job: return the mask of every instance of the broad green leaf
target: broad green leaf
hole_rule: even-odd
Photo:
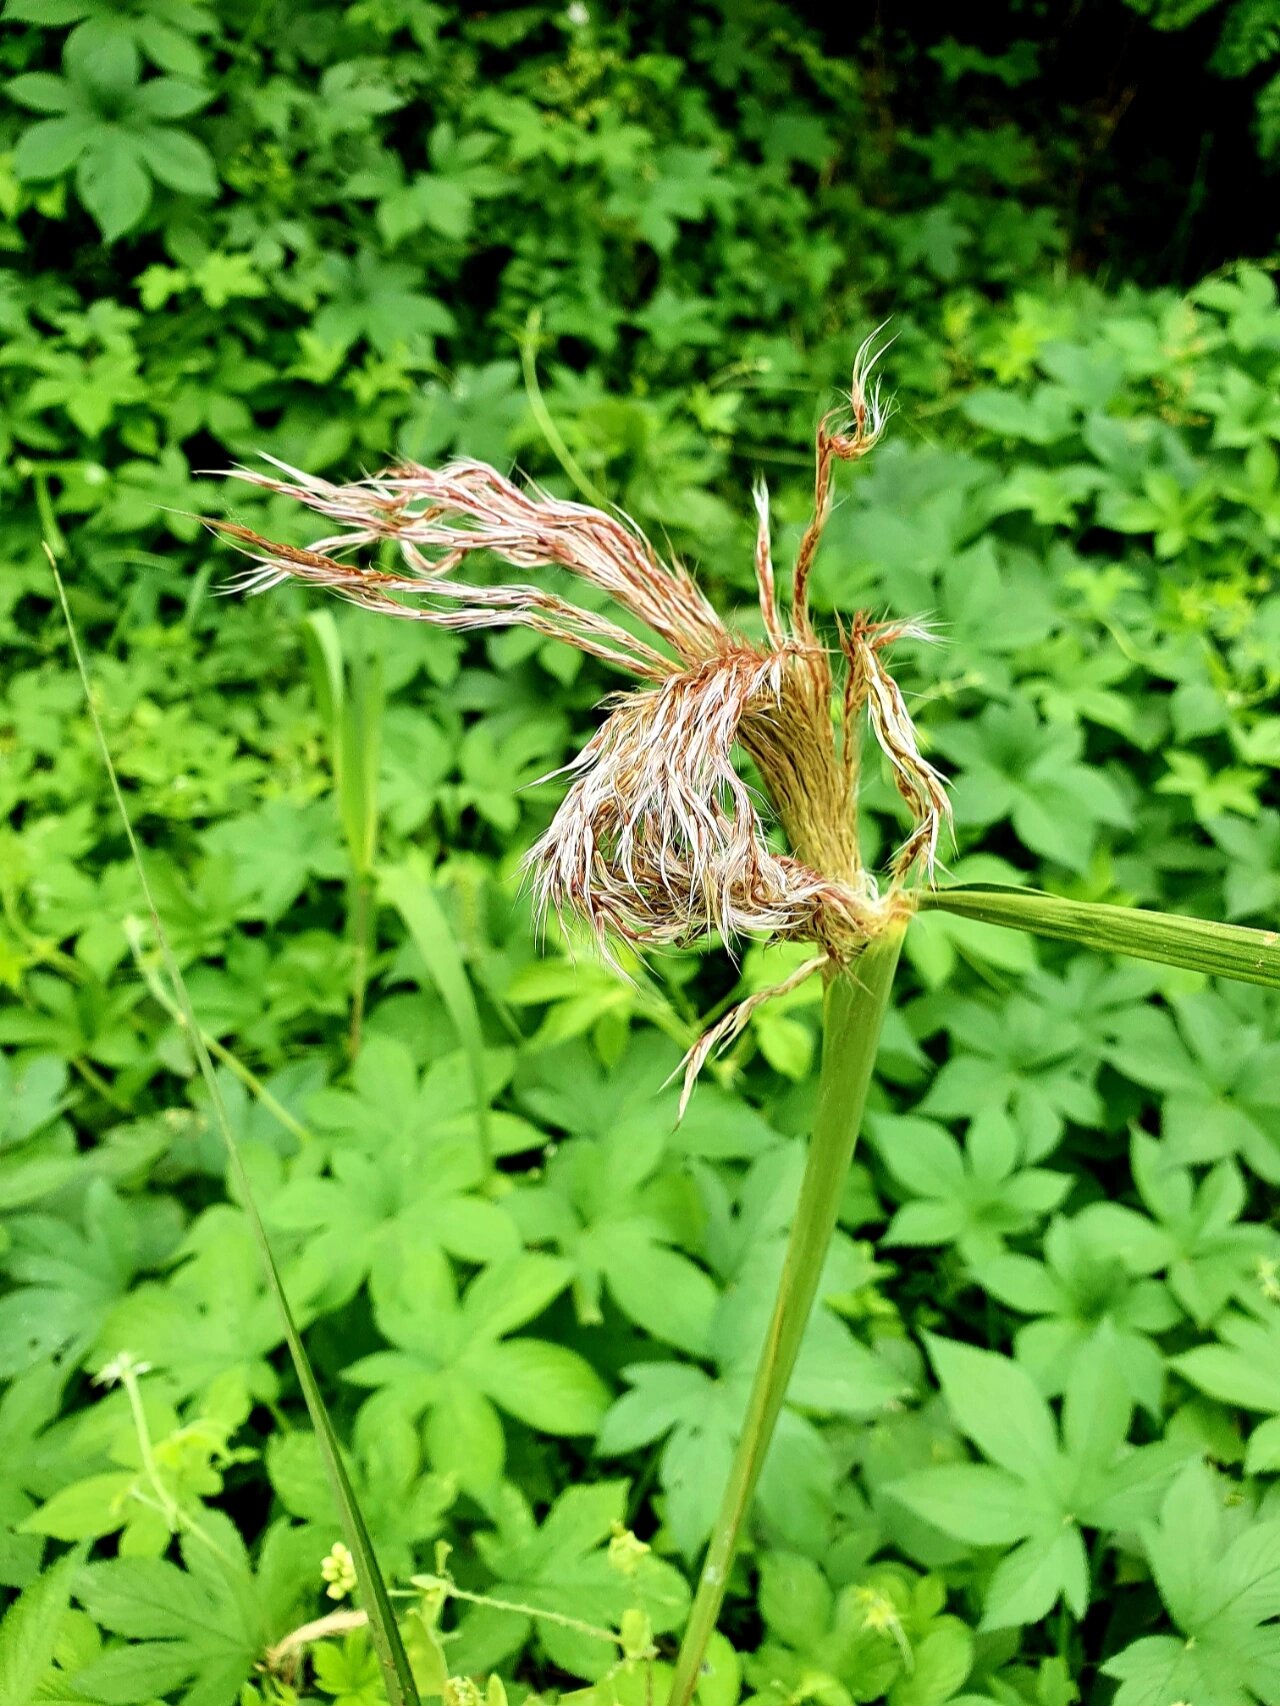
[[[1229,1537],[1222,1485],[1201,1462],[1192,1462],[1169,1490],[1157,1521],[1143,1528],[1143,1545],[1165,1608],[1183,1638],[1177,1642],[1159,1635],[1131,1644],[1102,1667],[1122,1682],[1116,1698],[1134,1706],[1144,1706],[1174,1680],[1187,1683],[1187,1698],[1227,1702],[1274,1699],[1280,1654],[1280,1521],[1258,1520]]]
[[[10,99],[27,108],[44,113],[62,113],[67,111],[74,98],[66,80],[50,73],[29,72],[10,78],[5,85],[5,92]]]
[[[1030,1498],[1025,1481],[992,1466],[961,1464],[931,1468],[893,1483],[891,1492],[924,1520],[972,1546],[1007,1545],[1024,1538],[1043,1516]]]
[[[1057,1456],[1056,1430],[1049,1409],[1026,1371],[1007,1358],[971,1346],[930,1336],[927,1342],[946,1400],[959,1427],[993,1462],[1027,1480],[1049,1471]]]
[[[533,1339],[516,1339],[492,1345],[473,1366],[477,1377],[486,1383],[493,1397],[506,1411],[536,1430],[563,1436],[594,1435],[608,1406],[609,1392],[599,1377],[581,1357],[566,1347]]]
[[[256,1576],[234,1527],[222,1513],[204,1512],[198,1529],[187,1532],[182,1541],[183,1568],[161,1559],[118,1558],[85,1566],[77,1578],[76,1593],[97,1623],[131,1642],[91,1662],[76,1679],[93,1698],[122,1705],[181,1687],[190,1706],[233,1706],[265,1648],[287,1631],[297,1611],[303,1571],[317,1568],[323,1548],[308,1534],[279,1524],[266,1535]]]
[[[119,139],[101,140],[96,136],[88,150],[81,155],[76,174],[77,192],[109,243],[134,228],[142,219],[151,203],[151,179],[140,160],[137,144],[122,132]]]
[[[984,1600],[983,1629],[993,1630],[1040,1622],[1045,1618],[1061,1597],[1077,1618],[1083,1618],[1089,1602],[1089,1567],[1083,1541],[1078,1527],[1061,1524],[1034,1534],[999,1562],[988,1585]]]
[[[86,149],[94,132],[93,125],[79,113],[40,122],[23,131],[13,151],[13,168],[19,180],[40,182],[57,177],[70,170]]]
[[[450,1651],[451,1661],[460,1668],[490,1668],[522,1646],[532,1626],[544,1655],[572,1675],[592,1679],[606,1673],[617,1658],[617,1648],[606,1632],[617,1625],[624,1607],[636,1604],[647,1613],[657,1634],[677,1629],[688,1608],[688,1589],[678,1570],[649,1553],[639,1557],[633,1574],[624,1574],[609,1559],[608,1542],[614,1525],[623,1518],[626,1484],[616,1481],[573,1487],[560,1494],[538,1527],[521,1496],[513,1492],[499,1507],[497,1528],[477,1535],[477,1548],[496,1580],[493,1596],[536,1613],[476,1609],[466,1618]],[[543,1620],[535,1616],[538,1611],[555,1614]]]
[[[793,1646],[806,1647],[815,1644],[825,1631],[830,1620],[833,1602],[832,1592],[817,1563],[800,1555],[768,1551],[761,1560],[759,1597],[761,1614],[772,1630]]]
[[[149,120],[162,123],[178,118],[187,117],[209,103],[213,96],[212,91],[178,77],[161,77],[148,80],[139,87],[135,99],[135,110]],[[177,133],[165,132],[166,138],[171,138]],[[163,176],[157,169],[156,176]]]
[[[146,167],[161,184],[180,193],[200,197],[214,197],[218,190],[217,172],[212,156],[202,142],[188,133],[168,126],[145,132],[141,153]]]

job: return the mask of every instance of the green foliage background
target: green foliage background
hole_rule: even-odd
[[[1156,286],[1091,275],[1075,183],[1088,125],[1038,96],[1053,15],[1013,6],[1003,48],[866,38],[850,56],[772,0],[604,15],[591,5],[465,11],[416,0],[315,6],[8,0],[0,190],[2,398],[0,825],[0,1581],[17,1596],[0,1631],[4,1701],[376,1701],[379,1680],[360,1633],[264,1671],[266,1649],[328,1607],[319,1566],[339,1534],[318,1457],[100,771],[39,543],[53,543],[93,653],[99,707],[282,1264],[387,1572],[401,1587],[447,1542],[463,1590],[556,1616],[457,1602],[443,1619],[454,1673],[501,1672],[513,1696],[594,1685],[600,1706],[644,1700],[646,1668],[563,1619],[615,1628],[640,1609],[669,1658],[763,1332],[812,1101],[817,989],[764,1008],[678,1130],[665,1077],[715,1005],[775,979],[788,950],[673,956],[627,985],[555,937],[538,949],[516,867],[557,797],[533,782],[576,750],[609,679],[521,632],[475,642],[316,609],[289,589],[248,604],[215,596],[232,564],[192,517],[217,506],[268,535],[304,538],[288,509],[198,476],[266,451],[328,474],[464,451],[572,490],[561,462],[690,559],[725,608],[751,604],[750,479],[767,474],[784,544],[804,525],[811,433],[865,331],[891,314],[897,420],[832,519],[816,579],[820,608],[934,612],[947,641],[904,666],[933,755],[956,779],[954,873],[1269,925],[1280,901],[1279,307],[1264,258]],[[1243,1706],[1280,1699],[1280,1324],[1280,1051],[1272,996],[1079,954],[935,914],[914,923],[864,1149],[762,1497],[702,1706],[753,1696],[856,1702]],[[1262,5],[1236,0],[1221,34],[1261,92],[1280,29]],[[871,776],[868,832],[895,835],[894,791]],[[148,1367],[104,1388],[90,1378],[125,1352]],[[336,738],[332,685],[346,679],[348,743]],[[521,349],[564,446],[553,455]],[[352,999],[368,983],[354,1060]]]

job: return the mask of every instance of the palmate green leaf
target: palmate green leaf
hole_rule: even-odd
[[[1178,915],[1068,899],[1033,889],[1013,889],[987,883],[928,890],[920,895],[921,910],[938,910],[1085,946],[1106,953],[1121,954],[1280,989],[1280,933],[1218,923]]]
[[[688,1586],[674,1565],[647,1552],[633,1560],[634,1571],[623,1571],[610,1557],[608,1543],[615,1525],[625,1521],[627,1482],[609,1481],[569,1488],[559,1496],[538,1526],[525,1499],[511,1488],[496,1502],[497,1528],[476,1535],[476,1548],[494,1580],[485,1592],[494,1598],[550,1615],[532,1618],[524,1612],[480,1606],[469,1612],[450,1648],[450,1665],[464,1673],[491,1669],[522,1647],[532,1630],[545,1657],[570,1675],[599,1678],[617,1662],[617,1648],[606,1632],[616,1628],[628,1606],[640,1606],[658,1636],[679,1628],[689,1604]]]
[[[1253,822],[1234,817],[1224,817],[1208,824],[1208,831],[1229,859],[1224,884],[1228,918],[1266,917],[1280,912],[1280,813],[1264,808]]]
[[[48,550],[49,562],[90,721],[164,960],[209,1097],[214,1120],[225,1147],[231,1176],[277,1307],[293,1363],[320,1446],[368,1612],[370,1628],[390,1706],[418,1706],[418,1694],[395,1617],[361,1511],[355,1499],[336,1435],[285,1291],[252,1192],[249,1177],[233,1133],[219,1083],[180,966],[173,953],[157,909],[138,842],[105,735],[66,592],[53,552]]]
[[[383,1390],[371,1402],[377,1412],[425,1419],[427,1453],[436,1471],[454,1474],[463,1489],[491,1498],[501,1478],[506,1450],[500,1410],[540,1431],[564,1438],[594,1434],[608,1403],[608,1390],[588,1363],[568,1347],[538,1338],[510,1336],[542,1313],[565,1289],[573,1275],[569,1264],[545,1253],[524,1253],[480,1272],[459,1296],[449,1265],[439,1250],[404,1238],[384,1246],[374,1267],[371,1288],[378,1329],[394,1348],[362,1357],[344,1373],[356,1385]]]
[[[1182,1378],[1207,1395],[1229,1405],[1265,1416],[1249,1436],[1245,1463],[1248,1473],[1274,1473],[1280,1470],[1280,1312],[1272,1306],[1261,1319],[1231,1313],[1218,1324],[1218,1342],[1201,1344],[1173,1358],[1172,1366]]]
[[[362,249],[351,259],[331,255],[328,268],[333,297],[316,312],[313,328],[318,339],[332,350],[344,355],[358,339],[367,339],[380,354],[391,355],[398,346],[409,345],[451,332],[455,326],[454,316],[439,299],[421,293],[422,275],[414,265],[389,260],[370,249]]]
[[[162,1559],[119,1558],[84,1566],[76,1581],[75,1593],[98,1624],[129,1642],[93,1660],[75,1679],[89,1697],[112,1706],[128,1706],[180,1688],[187,1706],[232,1706],[265,1649],[293,1626],[308,1579],[317,1575],[325,1544],[315,1534],[278,1522],[266,1533],[256,1572],[233,1525],[222,1513],[206,1510],[180,1541],[184,1568]]]
[[[1226,1506],[1226,1488],[1202,1463],[1191,1463],[1168,1490],[1158,1520],[1142,1527],[1142,1541],[1161,1599],[1181,1638],[1154,1636],[1135,1642],[1102,1666],[1105,1673],[1120,1680],[1116,1706],[1161,1706],[1172,1698],[1201,1702],[1208,1706],[1240,1706],[1254,1700],[1275,1701],[1280,1673],[1280,1521],[1233,1522]]]
[[[621,1455],[660,1441],[659,1475],[666,1497],[665,1520],[680,1549],[691,1554],[711,1531],[721,1486],[728,1470],[782,1257],[775,1239],[753,1249],[755,1258],[733,1276],[713,1318],[708,1352],[719,1377],[695,1366],[673,1362],[644,1362],[622,1370],[630,1388],[610,1409],[601,1426],[597,1446],[607,1456]],[[810,1544],[823,1533],[834,1482],[834,1460],[820,1430],[804,1411],[862,1419],[889,1414],[911,1390],[902,1372],[864,1346],[832,1312],[820,1306],[810,1318],[782,1418],[760,1476],[759,1502],[775,1533],[794,1544]]]
[[[1100,1122],[1104,1109],[1094,1084],[1100,1052],[1080,1021],[1080,1003],[1051,980],[1043,980],[1039,988],[1025,986],[1004,997],[951,997],[943,1014],[951,1045],[948,1058],[933,1077],[918,1111],[924,1114],[984,1121],[1006,1116],[1013,1122],[1027,1160],[1040,1161],[1057,1146],[1069,1121],[1086,1127]],[[1055,1000],[1040,999],[1041,990]]]
[[[30,1706],[52,1665],[62,1619],[68,1605],[73,1578],[82,1561],[79,1548],[36,1579],[8,1609],[0,1626],[0,1700],[7,1706]]]
[[[262,1212],[270,1228],[293,1234],[296,1245],[282,1259],[292,1282],[326,1314],[346,1304],[357,1294],[382,1246],[400,1241],[441,1249],[474,1264],[497,1261],[517,1253],[521,1240],[511,1209],[520,1199],[499,1203],[482,1194],[488,1172],[479,1152],[470,1106],[453,1113],[449,1097],[441,1094],[439,1070],[421,1079],[409,1050],[396,1040],[375,1034],[367,1036],[352,1073],[352,1089],[323,1091],[310,1106],[314,1129],[332,1149],[322,1172],[317,1165],[316,1144],[287,1166],[279,1188],[261,1193]],[[496,1135],[510,1144],[529,1146],[537,1134],[513,1135],[502,1120]]]
[[[1174,1164],[1162,1142],[1135,1130],[1131,1145],[1131,1169],[1138,1192],[1154,1221],[1145,1221],[1119,1204],[1095,1205],[1093,1215],[1101,1220],[1123,1218],[1131,1240],[1138,1233],[1152,1243],[1158,1267],[1163,1268],[1170,1291],[1190,1317],[1202,1328],[1217,1318],[1231,1299],[1255,1304],[1266,1273],[1280,1271],[1280,1233],[1273,1227],[1242,1220],[1249,1194],[1241,1171],[1231,1159],[1219,1162],[1197,1184],[1189,1168]]]
[[[986,826],[1008,817],[1019,839],[1036,854],[1081,873],[1087,872],[1101,825],[1127,826],[1131,818],[1123,796],[1107,772],[1083,763],[1084,731],[1065,722],[1050,724],[1041,720],[1028,700],[1009,705],[988,705],[975,720],[945,726],[938,734],[939,746],[960,766],[953,790],[955,815],[958,825]]]
[[[1045,1394],[1056,1394],[1069,1386],[1076,1359],[1092,1342],[1103,1324],[1116,1339],[1124,1381],[1134,1400],[1159,1416],[1164,1360],[1154,1337],[1178,1325],[1179,1311],[1163,1283],[1149,1276],[1166,1252],[1162,1242],[1152,1238],[1140,1217],[1109,1204],[1092,1204],[1073,1217],[1054,1217],[1043,1242],[1043,1260],[1019,1253],[1000,1253],[973,1263],[975,1277],[987,1292],[1016,1313],[1034,1318],[1014,1335],[1017,1355]]]
[[[967,1262],[1002,1250],[1004,1238],[1028,1231],[1061,1203],[1073,1184],[1069,1175],[1020,1165],[1022,1143],[1011,1119],[999,1108],[989,1108],[971,1120],[964,1150],[943,1127],[914,1115],[877,1115],[870,1122],[871,1136],[889,1172],[908,1195],[884,1235],[888,1243],[908,1246],[954,1243]]]
[[[229,1204],[213,1204],[194,1224],[181,1253],[187,1257],[164,1282],[148,1281],[133,1286],[114,1306],[99,1327],[97,1349],[102,1362],[126,1348],[165,1373],[182,1396],[206,1393],[227,1381],[246,1399],[273,1401],[279,1392],[279,1377],[268,1359],[286,1337],[271,1287],[253,1260],[254,1240],[240,1213]]]
[[[1216,1162],[1237,1152],[1255,1174],[1272,1184],[1280,1183],[1280,1046],[1273,1033],[1272,1003],[1249,987],[1230,987],[1172,1000],[1172,1013],[1146,1006],[1117,1016],[1108,1058],[1126,1077],[1162,1094],[1161,1128],[1171,1158],[1186,1165]]]
[[[890,1706],[940,1706],[960,1689],[974,1662],[973,1632],[957,1618],[944,1613],[945,1587],[937,1576],[920,1577],[900,1563],[882,1563],[862,1567],[851,1581],[835,1575],[840,1590],[835,1593],[817,1563],[793,1553],[767,1552],[761,1560],[760,1609],[769,1634],[757,1654],[747,1656],[746,1673],[765,1699],[774,1692],[833,1702],[887,1698]]]
[[[406,1417],[375,1413],[368,1405],[357,1415],[352,1436],[350,1471],[362,1508],[388,1575],[406,1580],[430,1541],[440,1535],[458,1490],[451,1480],[424,1470],[421,1433]],[[333,1529],[332,1499],[323,1461],[314,1433],[298,1430],[272,1435],[265,1456],[271,1484],[287,1512],[313,1525],[327,1545]]]
[[[971,1547],[1017,1544],[995,1565],[984,1595],[983,1628],[1000,1629],[1041,1621],[1061,1597],[1078,1619],[1089,1605],[1090,1581],[1082,1529],[1125,1530],[1149,1514],[1180,1462],[1176,1449],[1160,1444],[1132,1449],[1126,1444],[1133,1406],[1124,1383],[1119,1348],[1111,1335],[1103,1332],[1077,1358],[1066,1391],[1060,1428],[1026,1369],[1005,1357],[952,1341],[930,1338],[929,1347],[949,1408],[960,1430],[992,1461],[990,1465],[943,1465],[918,1470],[890,1484],[888,1491],[915,1515]]]
[[[93,1343],[109,1313],[140,1273],[163,1264],[176,1245],[181,1228],[175,1208],[162,1199],[126,1205],[102,1178],[89,1185],[80,1215],[71,1221],[50,1213],[11,1218],[13,1243],[3,1263],[17,1287],[0,1302],[0,1343],[0,1375],[58,1353],[78,1362]]]
[[[708,1275],[674,1247],[699,1213],[687,1192],[680,1192],[669,1171],[658,1169],[669,1137],[664,1121],[630,1122],[589,1145],[568,1145],[549,1159],[544,1183],[521,1191],[511,1199],[510,1210],[530,1243],[552,1243],[575,1267],[574,1298],[579,1319],[586,1324],[602,1322],[601,1293],[604,1287],[625,1315],[655,1337],[700,1356],[705,1353],[718,1291]]]

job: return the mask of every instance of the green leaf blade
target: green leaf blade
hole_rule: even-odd
[[[922,911],[942,911],[982,922],[1074,943],[1105,953],[1118,954],[1280,989],[1280,932],[1259,930],[1178,915],[1098,903],[1074,901],[1039,890],[972,883],[922,893],[919,904]]]

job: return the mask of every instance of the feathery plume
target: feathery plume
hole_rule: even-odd
[[[233,478],[295,500],[325,520],[329,531],[305,548],[273,543],[230,521],[209,522],[250,560],[233,589],[254,593],[296,578],[374,610],[461,631],[518,624],[569,644],[635,678],[642,685],[611,700],[600,728],[563,771],[570,785],[550,825],[527,855],[537,912],[580,917],[608,957],[615,938],[642,946],[685,944],[714,933],[730,946],[742,938],[809,941],[816,951],[778,990],[753,995],[721,1019],[687,1056],[685,1097],[711,1050],[729,1045],[761,1002],[815,973],[846,965],[914,903],[907,883],[914,871],[930,879],[949,809],[943,777],[922,755],[906,703],[882,656],[894,641],[933,638],[920,622],[874,622],[863,612],[836,626],[843,677],[837,692],[830,652],[817,635],[809,610],[809,582],[830,508],[834,464],[866,456],[884,431],[885,411],[872,372],[887,345],[875,346],[880,327],[856,353],[846,406],[823,417],[816,432],[814,505],[794,562],[789,626],[778,607],[767,489],[757,481],[755,567],[764,640],[759,645],[728,627],[681,564],[664,560],[626,518],[519,486],[486,464],[460,458],[437,470],[404,463],[350,484],[332,484],[268,458],[273,471],[235,470]],[[914,823],[892,862],[886,889],[863,866],[858,846],[857,800],[864,713]],[[476,582],[455,574],[482,553],[527,572],[556,568],[611,601],[624,622],[538,584]],[[771,848],[764,806],[737,769],[740,751],[753,759],[791,851]],[[371,567],[358,554],[385,543],[396,547],[399,568]]]

